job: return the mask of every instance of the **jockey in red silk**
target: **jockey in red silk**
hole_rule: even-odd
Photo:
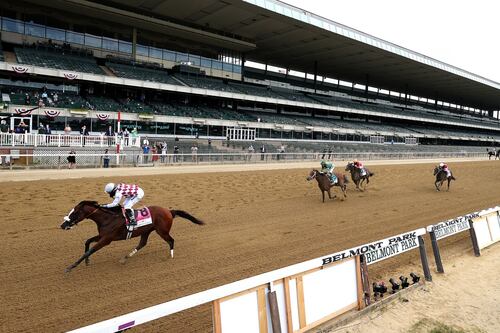
[[[365,171],[363,163],[359,161],[356,159],[354,160],[353,161],[353,165],[360,170],[361,176],[365,176],[366,174],[366,169]]]
[[[449,169],[447,164],[443,162],[442,161],[439,165],[439,168],[447,173],[447,177],[450,177],[451,175],[451,171]]]
[[[119,183],[121,184],[108,183],[105,187],[105,193],[108,193],[114,200],[111,204],[101,205],[101,207],[108,208],[114,207],[118,206],[123,196],[125,199],[124,204],[125,212],[129,220],[129,226],[132,227],[137,224],[132,207],[142,199],[144,195],[144,191],[138,186],[134,184],[127,184]]]

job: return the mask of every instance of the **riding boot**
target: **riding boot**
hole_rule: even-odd
[[[137,225],[134,214],[133,209],[126,209],[126,214],[129,221],[129,226],[132,227]]]

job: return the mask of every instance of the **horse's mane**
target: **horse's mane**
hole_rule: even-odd
[[[98,208],[100,208],[107,212],[115,214],[121,213],[122,209],[123,208],[119,205],[115,207],[108,208],[100,207],[98,202],[97,201],[87,200],[83,200],[85,201],[81,201],[79,205],[89,205]]]

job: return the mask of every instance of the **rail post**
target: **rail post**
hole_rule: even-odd
[[[418,236],[419,244],[419,248],[422,266],[423,268],[424,274],[426,281],[432,281],[432,277],[430,271],[426,252],[424,240],[422,236]]]
[[[480,252],[479,246],[477,240],[476,234],[474,229],[472,219],[469,219],[470,230],[469,228],[472,243],[475,257],[479,257],[481,255]]]
[[[431,239],[431,243],[436,264],[438,273],[444,273],[444,270],[442,262],[438,245],[436,237],[434,231],[429,231],[430,239]]]

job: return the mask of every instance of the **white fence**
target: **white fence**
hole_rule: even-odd
[[[76,166],[81,167],[104,167],[104,156],[112,156],[109,162],[109,167],[138,166],[160,166],[190,164],[216,164],[247,163],[252,164],[282,162],[317,161],[324,158],[336,161],[348,161],[356,158],[364,161],[377,160],[441,159],[455,158],[484,158],[485,154],[479,153],[432,152],[406,153],[335,153],[329,154],[310,152],[312,153],[233,153],[219,152],[209,153],[145,154],[138,151],[134,151],[117,154],[104,154],[103,150],[108,148],[110,153],[115,152],[115,147],[99,140],[94,146],[86,145],[86,152],[76,151]],[[22,147],[0,149],[0,166],[14,168],[60,168],[65,166],[69,151],[62,153],[53,153],[38,149],[26,148],[24,152]],[[337,163],[337,168],[342,171],[344,165]],[[61,151],[66,147],[61,146]],[[78,140],[82,137],[76,136]]]
[[[0,133],[0,146],[23,147],[100,147],[115,146],[119,144],[122,146],[131,146],[140,147],[140,138],[123,138],[117,135],[111,136],[107,136],[101,135],[97,136],[93,135],[70,135],[58,134],[52,135],[28,133],[21,134],[17,133]]]

